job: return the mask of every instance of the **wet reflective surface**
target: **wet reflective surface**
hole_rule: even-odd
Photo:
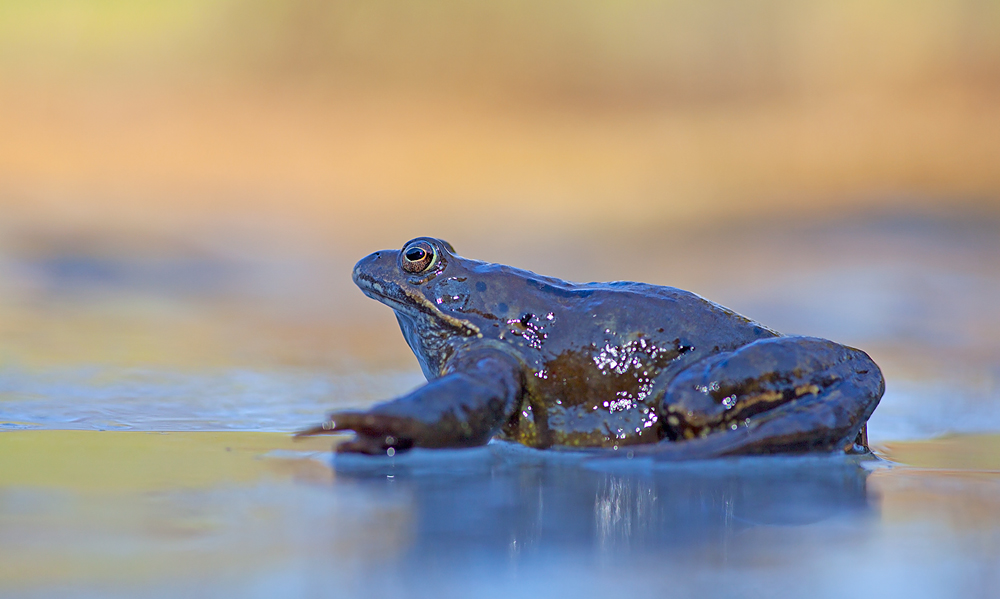
[[[750,597],[990,597],[1000,585],[1000,358],[996,219],[889,216],[853,220],[670,231],[647,235],[643,253],[610,233],[586,263],[576,258],[594,242],[576,238],[497,247],[455,238],[460,251],[573,279],[631,278],[689,288],[785,332],[821,335],[867,349],[886,372],[887,394],[871,421],[870,435],[879,457],[802,456],[669,464],[651,459],[534,451],[503,443],[462,451],[416,451],[391,458],[332,457],[329,438],[294,442],[288,432],[313,424],[329,409],[359,406],[405,391],[423,381],[388,310],[364,299],[349,283],[349,263],[287,257],[280,264],[247,254],[238,265],[210,253],[199,258],[102,257],[91,248],[32,250],[9,246],[2,258],[0,321],[0,595],[7,597],[273,597],[663,596]]]
[[[284,435],[260,433],[15,432],[4,435],[0,516],[5,596],[172,596],[433,597],[627,594],[659,597],[664,590],[712,596],[842,596],[858,591],[888,597],[986,596],[998,581],[995,566],[1000,554],[1000,480],[994,472],[890,465],[874,458],[812,457],[725,460],[687,465],[665,465],[640,459],[594,460],[497,444],[471,451],[419,451],[393,458],[340,457],[332,464],[320,447],[293,447]],[[997,467],[998,437],[953,442],[942,452],[956,462],[978,448],[991,452],[988,467]],[[899,457],[921,463],[934,445],[898,447]],[[28,459],[15,464],[15,449]]]

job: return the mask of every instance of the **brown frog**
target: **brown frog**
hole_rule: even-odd
[[[697,458],[727,455],[841,450],[864,445],[865,424],[883,395],[884,381],[878,366],[863,351],[818,338],[786,336],[688,291],[634,282],[575,284],[507,266],[462,258],[444,240],[422,237],[408,242],[401,250],[376,251],[356,264],[352,278],[365,294],[391,307],[429,383],[408,394],[365,410],[333,412],[327,422],[300,435],[353,430],[357,437],[338,446],[338,451],[389,455],[414,447],[440,448],[477,446],[498,437],[536,448],[621,448],[673,458]]]

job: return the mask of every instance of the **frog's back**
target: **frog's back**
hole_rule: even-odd
[[[762,338],[778,336],[776,332],[733,311],[691,292],[672,287],[627,281],[583,283],[570,283],[538,277],[526,279],[527,284],[536,288],[539,299],[538,309],[525,314],[542,314],[549,323],[543,348],[547,358],[552,358],[567,350],[605,345],[609,342],[624,341],[641,338],[662,344],[675,342],[689,348],[689,351],[714,353],[734,349]]]
[[[574,283],[503,265],[461,259],[463,277],[452,285],[435,300],[440,305],[449,306],[476,324],[484,336],[507,343],[531,369],[542,370],[550,362],[572,353],[591,358],[607,348],[621,347],[633,342],[643,342],[664,348],[673,347],[679,354],[668,370],[675,371],[704,355],[735,349],[759,339],[777,336],[776,332],[691,292],[671,287],[629,281]]]

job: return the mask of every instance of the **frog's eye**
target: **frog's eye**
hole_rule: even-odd
[[[434,248],[427,242],[421,241],[410,244],[403,249],[401,265],[404,270],[411,273],[417,273],[425,270],[433,264],[435,256]]]

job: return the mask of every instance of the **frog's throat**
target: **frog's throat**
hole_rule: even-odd
[[[479,327],[468,321],[444,313],[432,302],[418,292],[414,292],[402,287],[400,288],[412,302],[420,306],[437,318],[449,325],[459,330],[468,336],[483,337]]]

